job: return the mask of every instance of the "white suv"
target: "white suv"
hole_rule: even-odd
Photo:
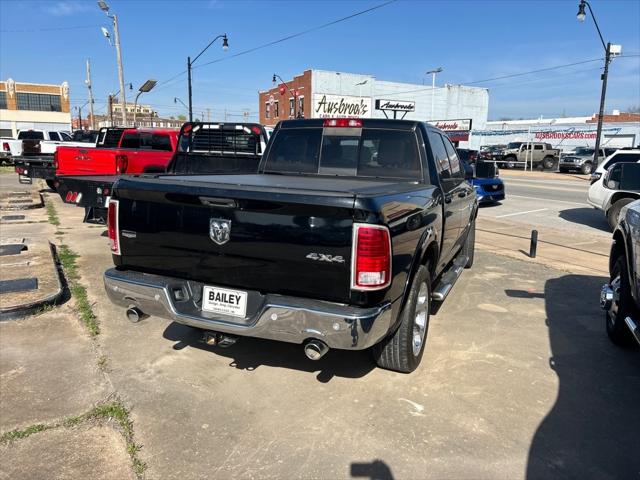
[[[596,208],[602,210],[606,213],[608,222],[613,230],[617,226],[620,211],[623,206],[636,199],[636,195],[629,192],[616,190],[610,188],[606,188],[603,182],[606,173],[609,168],[618,163],[640,163],[640,149],[624,149],[618,150],[602,162],[591,176],[591,185],[588,192],[588,203]]]

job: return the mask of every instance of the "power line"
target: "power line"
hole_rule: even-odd
[[[84,26],[57,27],[30,29],[3,30],[0,30],[0,33],[27,33],[36,32],[55,31],[74,30],[81,29],[98,28],[102,25],[86,25]]]
[[[352,14],[312,28],[286,36],[276,40],[227,56],[202,64],[194,66],[193,69],[202,67],[241,56],[290,40],[315,31],[326,28],[381,8],[398,1],[399,0],[390,0],[383,3],[361,11],[356,12]],[[188,72],[185,70],[168,79],[158,83],[158,87],[163,86]]]
[[[384,7],[397,1],[398,0],[390,0],[383,3],[327,23],[293,34],[287,36],[277,40],[230,55],[195,66],[194,69],[217,63],[244,55],[290,40],[309,33],[320,30],[351,19]]]
[[[605,59],[601,58],[590,59],[571,63],[522,72],[507,75],[503,75],[491,78],[469,82],[465,82],[461,84],[465,86],[486,83],[493,81],[506,79],[538,73],[550,71],[588,63],[592,63],[598,61],[602,61]],[[402,94],[426,91],[431,91],[432,87],[421,87],[421,88],[409,90],[401,91],[380,92],[381,95],[392,94]],[[627,58],[640,56],[640,55],[632,54],[634,55],[623,55],[616,57],[616,59],[623,58]]]

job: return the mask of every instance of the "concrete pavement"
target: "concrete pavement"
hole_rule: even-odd
[[[197,331],[153,317],[133,326],[126,319],[123,310],[108,303],[102,289],[101,272],[112,264],[102,227],[80,225],[81,209],[59,204],[64,231],[75,231],[66,240],[81,256],[81,270],[102,329],[100,342],[109,360],[109,377],[115,389],[132,407],[137,436],[144,447],[141,456],[149,464],[147,478],[360,478],[504,478],[583,477],[618,478],[637,474],[640,465],[631,450],[635,434],[631,426],[639,422],[640,378],[637,353],[615,349],[606,339],[603,316],[597,305],[599,288],[605,277],[586,272],[573,274],[479,250],[475,267],[466,271],[437,315],[432,318],[428,344],[422,367],[411,375],[401,375],[375,368],[368,353],[332,351],[318,363],[307,360],[298,345],[244,338],[227,350],[204,346]]]
[[[142,461],[148,464],[145,479],[214,478],[505,478],[632,478],[640,473],[640,459],[635,455],[636,425],[640,423],[640,365],[638,352],[619,350],[608,341],[597,299],[604,275],[570,268],[573,273],[510,257],[494,244],[493,251],[479,248],[473,269],[466,270],[438,313],[431,318],[427,348],[421,367],[410,376],[376,369],[368,352],[330,351],[319,363],[305,358],[301,346],[247,338],[224,350],[202,344],[199,331],[153,317],[135,325],[126,320],[123,309],[110,305],[103,291],[102,272],[112,264],[104,226],[82,225],[83,210],[50,197],[58,210],[64,242],[78,254],[79,271],[102,331],[93,343],[80,326],[73,310],[66,305],[22,321],[0,322],[0,430],[72,415],[113,394],[129,406]],[[55,476],[86,479],[95,461],[92,478],[125,478],[123,444],[109,433],[86,425],[78,428],[48,430],[1,446],[0,478],[36,478],[47,463]],[[510,235],[523,223],[480,218],[478,240],[482,246],[498,237],[483,237],[485,228]],[[113,461],[112,472],[103,467]],[[548,255],[541,244],[539,254]]]

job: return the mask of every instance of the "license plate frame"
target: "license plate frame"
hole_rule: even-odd
[[[241,318],[245,318],[248,298],[248,293],[245,291],[229,289],[210,285],[204,285],[202,293],[202,304],[201,308],[203,312],[226,315]]]

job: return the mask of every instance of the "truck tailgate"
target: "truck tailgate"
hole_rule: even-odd
[[[350,292],[350,264],[355,194],[344,181],[319,178],[299,178],[274,175],[121,177],[115,185],[115,196],[119,201],[119,223],[121,256],[114,256],[119,267],[193,280],[209,285],[317,298],[334,301],[348,301]],[[225,222],[230,226],[227,238],[221,230]]]

